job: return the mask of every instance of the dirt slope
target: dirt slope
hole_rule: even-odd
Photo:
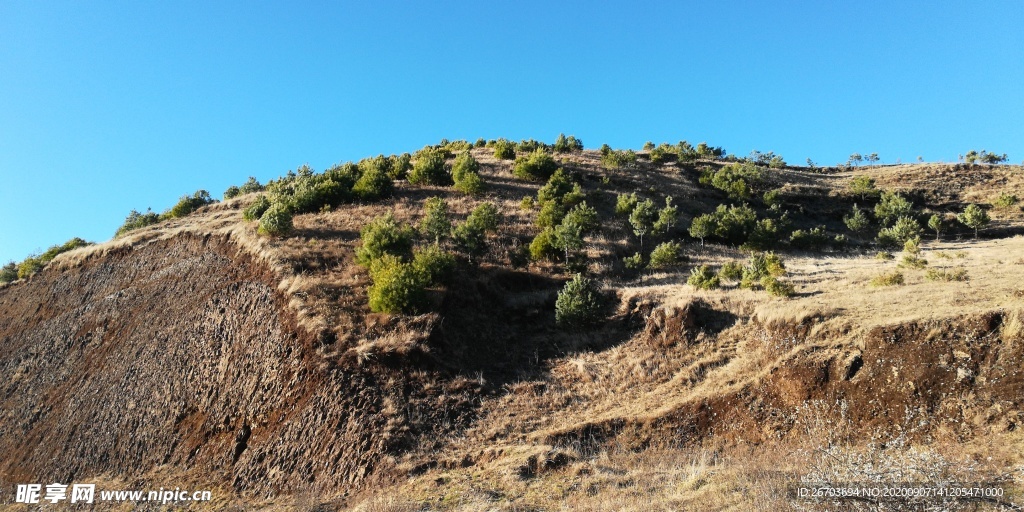
[[[728,285],[719,291],[696,291],[684,284],[690,266],[743,258],[738,250],[717,246],[702,249],[684,234],[691,218],[725,201],[721,194],[698,185],[696,169],[677,163],[604,172],[594,151],[563,158],[606,221],[601,234],[587,241],[587,270],[604,281],[614,308],[595,330],[566,332],[553,324],[553,302],[567,275],[559,264],[515,262],[537,229],[519,201],[540,187],[511,178],[510,165],[476,149],[493,200],[506,218],[487,256],[430,294],[434,313],[418,316],[371,314],[365,296],[369,276],[352,258],[362,224],[387,210],[404,222],[417,222],[426,197],[446,196],[457,221],[479,202],[441,187],[414,187],[401,182],[393,200],[298,216],[294,235],[283,239],[257,238],[254,226],[241,220],[242,197],[102,245],[64,254],[34,278],[0,287],[0,483],[100,480],[146,485],[191,483],[229,497],[216,506],[288,508],[292,502],[328,509],[377,506],[379,496],[402,496],[393,509],[551,509],[566,501],[585,511],[630,495],[616,510],[644,507],[691,508],[708,498],[672,473],[659,489],[641,489],[637,456],[700,448],[725,468],[740,453],[775,453],[806,432],[809,418],[840,426],[829,435],[853,447],[886,436],[929,447],[1013,435],[1024,415],[1024,314],[1024,238],[926,243],[931,269],[970,265],[968,283],[933,282],[908,269],[906,286],[875,290],[867,280],[897,265],[856,251],[784,255],[797,296],[786,300]],[[905,166],[821,174],[793,168],[771,175],[798,226],[824,224],[834,231],[854,201],[843,189],[853,174],[867,174],[912,196],[917,207],[940,211],[1005,190],[1020,193],[1019,168],[995,168],[957,188],[943,185],[966,171],[952,166]],[[637,250],[624,220],[614,218],[615,195],[626,190],[659,200],[670,193],[682,203],[680,225],[670,237],[685,240],[689,266],[623,278],[621,258]],[[735,488],[736,471],[720,470],[704,480],[724,487],[713,508],[751,509],[750,488]],[[995,237],[1019,233],[1024,225],[1019,211],[996,212]],[[808,467],[772,461],[791,478]]]

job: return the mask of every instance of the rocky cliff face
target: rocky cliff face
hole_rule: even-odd
[[[193,474],[209,484],[263,496],[309,489],[340,489],[361,482],[372,471],[390,463],[424,433],[460,414],[459,399],[450,393],[424,391],[409,374],[378,365],[343,364],[316,351],[313,337],[296,328],[269,270],[245,257],[225,238],[185,235],[135,248],[125,247],[66,271],[48,269],[27,282],[0,289],[0,374],[4,375],[0,423],[0,479],[4,483],[85,481],[98,475],[134,480],[161,467],[180,475]]]

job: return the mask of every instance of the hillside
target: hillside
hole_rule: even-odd
[[[375,171],[352,165],[292,177],[129,230],[108,242],[62,251],[36,273],[0,287],[0,368],[5,376],[0,422],[0,483],[93,481],[110,488],[212,488],[211,508],[233,510],[757,510],[829,507],[789,497],[787,488],[807,474],[839,481],[997,481],[1008,490],[1000,503],[1021,503],[1024,400],[1024,213],[1011,196],[1024,196],[1024,168],[1006,165],[924,164],[815,169],[654,149],[638,153],[584,150],[552,151],[557,178],[523,179],[529,148],[519,147],[519,161],[496,158],[494,145],[469,149],[483,190],[459,191],[464,178],[421,179],[425,160],[438,157],[449,176],[463,152],[439,147],[417,152],[386,194],[367,195],[359,188]],[[452,256],[453,267],[426,283],[404,310],[383,310],[370,297],[432,246]],[[576,273],[591,279],[602,302],[590,321],[568,324],[555,317],[560,292]],[[410,230],[409,246],[366,262],[367,228],[387,213]],[[277,236],[260,235],[267,223],[243,218],[261,196],[288,202],[292,227]],[[538,235],[562,236],[581,204],[593,209],[595,226],[577,232],[581,244],[539,249]],[[752,268],[751,255],[780,255],[785,270],[750,279],[718,270]],[[451,227],[436,234],[420,227],[433,198],[444,198]],[[975,231],[955,218],[970,204],[979,204],[992,220]],[[500,219],[494,229],[470,229],[482,204],[493,203]],[[325,203],[304,207],[305,180],[333,191]],[[909,205],[887,222],[875,205],[898,198]],[[703,266],[718,286],[687,284]],[[692,235],[702,215],[716,226],[703,239]],[[864,230],[848,227],[856,204],[868,219]],[[647,227],[637,209],[649,198],[655,209]],[[651,251],[674,242],[662,266]],[[878,285],[878,276],[896,274],[902,284]],[[920,228],[902,238],[902,218]],[[927,223],[938,217],[939,241]]]

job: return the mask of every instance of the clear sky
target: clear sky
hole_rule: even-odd
[[[202,188],[219,198],[225,188],[252,175],[264,182],[306,162],[319,171],[334,163],[382,153],[411,151],[444,138],[535,138],[552,142],[559,132],[576,135],[588,146],[639,147],[646,141],[706,141],[741,156],[755,149],[779,153],[792,163],[837,164],[853,152],[878,152],[884,162],[916,160],[951,161],[971,148],[1007,153],[1014,163],[1024,159],[1024,5],[1018,0],[971,2],[920,1],[640,2],[305,2],[62,2],[2,0],[0,14],[0,265],[76,236],[95,241],[108,240],[131,209],[164,211],[181,195]]]

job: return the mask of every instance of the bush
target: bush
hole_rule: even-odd
[[[405,263],[399,258],[390,254],[385,254],[373,261],[370,267],[370,273],[373,284],[368,288],[369,304],[371,311],[385,313],[416,313],[421,311],[425,308],[427,279],[423,272],[418,269],[413,264]]]
[[[236,197],[240,195],[240,191],[239,187],[233,185],[228,187],[225,191],[223,195],[223,200],[228,200]]]
[[[648,199],[638,203],[629,216],[629,222],[635,235],[639,237],[641,249],[643,246],[643,237],[653,229],[654,224],[657,219],[657,212],[652,201]]]
[[[447,203],[442,198],[436,197],[431,197],[424,202],[424,215],[419,224],[419,230],[423,237],[436,243],[440,243],[441,240],[449,235],[452,227],[450,222]]]
[[[877,239],[880,244],[884,247],[891,248],[897,248],[903,245],[909,240],[919,237],[922,230],[917,221],[909,217],[900,217],[891,228],[883,228],[879,233]]]
[[[563,153],[583,150],[583,144],[581,140],[577,139],[573,136],[566,137],[564,134],[560,134],[553,146],[555,152]]]
[[[785,267],[778,255],[772,252],[752,254],[746,266],[743,268],[740,286],[742,288],[754,289],[760,287],[765,277],[780,277],[786,274]]]
[[[568,211],[562,220],[562,224],[571,224],[580,228],[582,234],[585,235],[592,233],[599,227],[599,220],[597,211],[585,202],[581,202]]]
[[[556,245],[556,237],[553,227],[548,227],[536,235],[529,247],[531,259],[538,261],[544,259],[554,261],[561,253]]]
[[[792,233],[790,237],[790,245],[796,249],[808,251],[821,251],[827,248],[830,240],[823,226],[819,226],[806,231],[804,230],[797,230]]]
[[[769,218],[765,218],[756,222],[753,230],[747,240],[741,245],[741,249],[753,251],[762,251],[775,248],[784,238],[783,232],[788,222],[784,219],[777,220]]]
[[[600,293],[592,280],[584,277],[580,274],[576,274],[564,287],[558,294],[555,306],[556,323],[560,326],[568,328],[578,328],[588,326],[595,323],[600,319],[602,304]]]
[[[878,287],[883,286],[894,286],[903,285],[905,282],[904,275],[900,271],[895,271],[890,273],[883,273],[878,275],[871,279],[870,284],[872,286]]]
[[[637,252],[633,256],[623,257],[623,263],[626,269],[633,271],[639,270],[644,267],[644,262],[643,257],[641,253]]]
[[[964,282],[970,280],[966,269],[962,267],[957,268],[949,271],[936,269],[929,269],[924,276],[929,280],[933,281],[958,282]]]
[[[486,202],[477,206],[470,214],[467,218],[466,223],[474,229],[483,232],[496,232],[501,222],[501,215],[496,205],[490,202]]]
[[[515,143],[511,141],[502,138],[497,140],[494,144],[494,158],[501,160],[510,160],[515,159]]]
[[[8,263],[0,268],[0,284],[8,283],[18,279],[18,266],[13,260]]]
[[[702,265],[702,266],[691,269],[691,274],[687,281],[687,283],[695,288],[705,290],[717,289],[720,285],[719,277],[712,271],[708,265]]]
[[[459,154],[454,161],[452,168],[452,178],[457,183],[463,179],[468,175],[473,174],[475,175],[479,173],[480,166],[477,160],[468,151]]]
[[[486,189],[485,182],[479,174],[468,174],[461,180],[455,182],[454,187],[456,190],[466,195],[477,196],[483,193]]]
[[[373,201],[392,196],[394,185],[392,179],[387,173],[376,167],[372,167],[362,174],[353,184],[352,191],[359,199],[366,201]]]
[[[558,169],[550,176],[545,184],[538,191],[537,198],[539,203],[543,205],[548,202],[563,202],[565,197],[576,190],[581,196],[582,192],[577,184],[573,182],[569,175],[563,169]]]
[[[851,215],[843,217],[843,221],[848,229],[855,233],[863,233],[870,227],[870,220],[865,213],[854,204]]]
[[[639,202],[638,198],[635,192],[634,193],[624,194],[618,194],[617,198],[615,211],[617,215],[628,217]]]
[[[1015,195],[1009,194],[1004,192],[994,201],[993,206],[998,208],[1005,209],[1010,208],[1015,205],[1019,202],[1019,198]]]
[[[408,176],[408,181],[413,184],[422,185],[432,185],[441,186],[451,184],[450,177],[446,168],[444,152],[437,150],[432,150],[426,149],[419,152],[415,161],[412,169]]]
[[[708,184],[727,193],[730,198],[735,200],[746,199],[750,197],[752,188],[760,184],[762,180],[762,173],[760,168],[749,162],[729,164],[715,171],[706,168],[699,181],[703,184]]]
[[[418,250],[414,251],[412,264],[415,270],[420,273],[427,282],[432,283],[444,282],[452,273],[455,268],[456,261],[454,256],[442,250],[438,245],[434,244]]]
[[[520,202],[520,209],[527,211],[532,210],[536,206],[536,202],[532,196],[525,196]]]
[[[126,218],[121,227],[119,227],[115,234],[115,238],[121,236],[130,231],[158,223],[161,217],[157,214],[148,210],[143,214],[133,209]]]
[[[38,257],[34,257],[30,256],[17,265],[17,277],[20,279],[25,279],[40,271],[45,267],[45,263],[41,261]]]
[[[293,222],[292,215],[287,207],[280,203],[274,203],[264,212],[260,218],[257,233],[261,235],[274,237],[285,236],[293,230]]]
[[[558,167],[557,163],[550,154],[542,150],[538,149],[527,156],[516,159],[513,169],[513,175],[520,179],[530,181],[543,181],[551,177]]]
[[[542,206],[536,221],[537,226],[543,228],[550,227],[552,228],[560,224],[566,213],[566,209],[563,204],[557,201],[542,202]]]
[[[604,168],[611,170],[622,168],[629,168],[635,166],[637,158],[636,153],[631,150],[621,151],[608,149],[607,152],[602,151],[601,163]]]
[[[764,193],[762,197],[764,204],[769,207],[775,207],[781,204],[781,189],[772,189]]]
[[[867,176],[862,175],[853,177],[849,186],[849,190],[851,194],[858,196],[863,200],[868,198],[877,196],[879,192],[875,185],[875,180]]]
[[[880,251],[875,254],[875,259],[880,260],[886,261],[895,259],[895,256],[891,252],[885,251]]]
[[[912,204],[900,195],[892,192],[886,192],[882,194],[880,202],[875,207],[875,216],[883,226],[890,226],[902,218],[911,217],[913,213],[913,208]]]
[[[264,188],[255,177],[250,176],[246,182],[239,188],[239,195],[243,195],[251,193],[258,192],[264,190]]]
[[[765,289],[769,294],[781,297],[791,297],[795,292],[795,288],[791,283],[780,280],[773,276],[765,276],[761,281],[761,287]]]
[[[652,269],[662,269],[676,267],[685,261],[682,246],[678,242],[670,241],[659,244],[651,253],[649,259],[648,267]]]
[[[361,229],[362,244],[356,251],[356,259],[359,264],[370,268],[372,262],[388,254],[405,261],[411,256],[413,233],[412,228],[398,223],[390,212],[375,219]]]
[[[270,200],[264,194],[260,194],[256,198],[243,212],[243,218],[247,221],[252,221],[260,219],[265,211],[270,208],[271,204]]]
[[[326,208],[335,207],[348,199],[349,191],[339,183],[322,175],[296,180],[293,193],[287,201],[290,211],[295,214],[320,212]],[[278,202],[285,203],[282,197]]]
[[[171,208],[167,214],[167,218],[178,218],[183,217],[206,205],[216,202],[209,194],[206,190],[198,190],[191,196],[186,195],[181,197],[176,205]]]
[[[921,252],[920,247],[920,237],[916,237],[906,241],[904,245],[904,255],[900,266],[918,269],[924,268],[927,264],[926,260],[920,257]]]
[[[702,246],[705,238],[714,237],[728,243],[739,245],[750,239],[754,230],[758,225],[755,211],[745,204],[740,206],[731,205],[727,207],[723,205],[719,205],[714,212],[695,217],[691,225],[689,232],[691,236],[701,239]]]
[[[728,261],[720,269],[718,273],[720,280],[737,282],[742,279],[743,271],[743,266],[740,262],[734,261]]]

